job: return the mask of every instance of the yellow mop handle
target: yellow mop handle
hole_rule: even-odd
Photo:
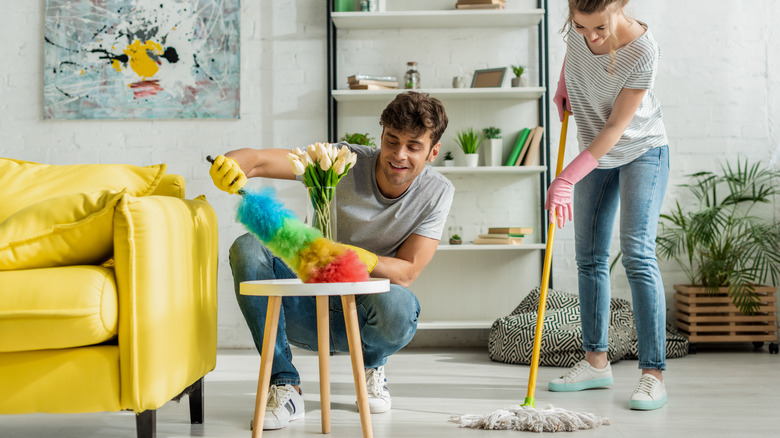
[[[528,406],[535,407],[535,402],[534,398],[541,345],[542,330],[545,312],[547,294],[550,274],[552,251],[555,233],[555,223],[553,222],[548,225],[548,236],[546,244],[545,255],[538,309],[533,348],[527,395],[523,406]],[[556,169],[556,178],[562,170],[567,132],[569,112],[564,110]]]

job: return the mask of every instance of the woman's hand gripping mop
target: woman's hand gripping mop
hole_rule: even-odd
[[[575,412],[548,405],[545,409],[535,409],[535,391],[540,355],[542,332],[550,274],[552,251],[555,233],[555,212],[551,210],[551,219],[549,224],[537,317],[527,395],[523,404],[507,409],[499,409],[485,416],[472,415],[454,416],[449,420],[456,423],[463,427],[496,430],[510,430],[544,432],[572,431],[586,429],[593,429],[601,425],[610,425],[609,419],[592,414]],[[562,172],[569,113],[568,109],[563,111],[562,125],[556,172],[556,177]],[[565,218],[558,217],[559,221]]]

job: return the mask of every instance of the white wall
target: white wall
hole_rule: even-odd
[[[219,343],[220,347],[251,346],[251,339],[235,303],[227,258],[227,247],[243,230],[234,220],[233,199],[212,187],[204,157],[239,147],[296,147],[326,138],[327,131],[325,108],[325,2],[321,0],[293,0],[282,2],[243,1],[241,29],[241,120],[229,121],[190,120],[176,121],[42,121],[43,1],[2,2],[4,12],[0,16],[0,139],[0,156],[57,164],[121,162],[142,165],[166,162],[170,171],[186,177],[188,198],[204,193],[218,212],[220,222]],[[780,35],[774,21],[780,14],[780,4],[773,0],[752,0],[749,8],[726,0],[652,1],[632,1],[633,15],[649,24],[662,47],[663,58],[656,88],[664,109],[672,154],[672,178],[666,205],[678,200],[681,191],[675,187],[690,172],[716,168],[723,160],[742,155],[774,165],[780,155],[780,51],[776,42]],[[576,291],[572,227],[557,232],[554,260],[556,288]],[[558,30],[565,17],[562,1],[550,1],[551,72],[558,72],[565,51]],[[292,182],[275,183],[294,210],[302,208],[296,200],[301,189]],[[667,286],[684,279],[677,268],[663,263],[664,279]],[[615,273],[615,296],[630,297],[624,275]],[[568,138],[567,161],[575,156],[574,125]],[[451,40],[445,36],[425,40],[428,45],[448,45]],[[557,146],[560,124],[551,125],[551,143]],[[449,64],[451,60],[431,58],[428,62]],[[780,215],[780,205],[769,214]]]

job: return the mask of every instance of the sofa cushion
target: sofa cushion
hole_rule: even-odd
[[[164,164],[144,167],[120,164],[49,165],[0,158],[0,197],[3,201],[0,205],[0,222],[15,212],[34,203],[56,196],[72,193],[89,192],[107,189],[115,191],[126,189],[128,194],[135,196],[145,196],[154,192],[168,167]]]
[[[47,199],[31,205],[15,213],[0,223],[0,270],[27,269],[86,264],[99,264],[110,257],[113,246],[113,218],[114,208],[124,193],[124,189],[120,193],[104,190],[99,192],[67,194]]]
[[[118,319],[117,292],[113,269],[95,266],[70,266],[40,269],[4,271],[0,273],[0,352],[27,351],[49,349],[69,348],[101,343],[116,337]]]

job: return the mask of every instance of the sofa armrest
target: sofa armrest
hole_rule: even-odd
[[[187,200],[164,196],[134,197],[126,194],[117,206],[114,219],[114,249],[119,311],[118,343],[119,347],[122,408],[138,411],[156,409],[216,366],[218,230],[215,212],[204,198]]]

